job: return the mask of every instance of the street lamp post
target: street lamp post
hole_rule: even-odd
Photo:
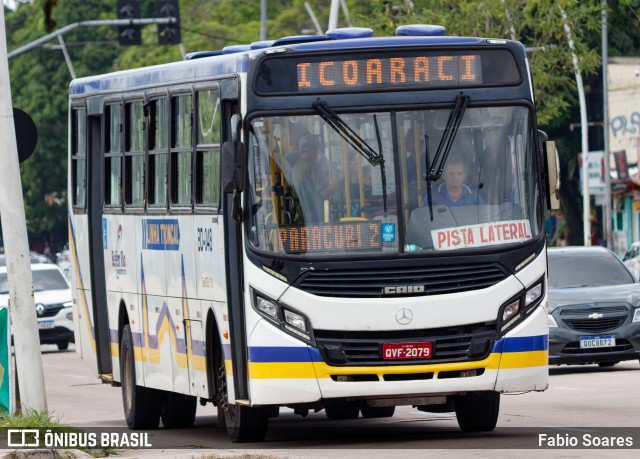
[[[612,201],[611,190],[610,167],[609,117],[608,96],[608,41],[607,18],[607,0],[602,0],[602,67],[603,89],[603,126],[604,148],[605,202],[603,208],[603,235],[608,248],[613,249],[613,244],[611,228],[612,226]]]
[[[588,169],[589,161],[588,154],[589,150],[588,143],[588,123],[586,107],[586,102],[583,83],[570,27],[569,27],[566,13],[563,7],[559,5],[560,12],[564,23],[564,27],[572,57],[579,99],[581,124],[582,150],[582,174],[583,196],[583,234],[584,246],[591,246],[591,240],[590,203],[589,182]]]

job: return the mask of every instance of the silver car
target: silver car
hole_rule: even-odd
[[[72,298],[70,286],[59,267],[51,263],[35,263],[31,265],[34,289],[34,297],[40,340],[40,344],[56,344],[59,350],[66,350],[70,342],[74,342],[74,331],[72,305]],[[0,271],[0,307],[7,307],[9,303],[9,287],[6,266],[1,266]]]

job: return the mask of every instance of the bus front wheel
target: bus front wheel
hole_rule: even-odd
[[[233,443],[254,442],[258,442],[263,441],[266,435],[268,426],[268,418],[266,410],[261,407],[253,407],[234,405],[227,405],[224,409],[225,421],[228,435]]]
[[[463,396],[457,397],[454,402],[456,417],[461,430],[465,432],[471,432],[492,431],[496,427],[499,412],[500,400],[500,395],[498,392],[488,391],[486,392],[469,393]]]
[[[130,326],[126,325],[123,330],[120,352],[120,364],[122,395],[124,411],[127,424],[130,429],[156,429],[159,423],[162,398],[162,393],[157,390],[140,386],[136,384],[136,377],[133,342]]]
[[[218,345],[215,353],[216,373],[216,400],[218,408],[218,426],[226,426],[228,436],[233,443],[254,442],[258,442],[263,441],[267,432],[269,418],[267,408],[243,406],[228,403],[228,395],[225,364],[222,353],[222,347]],[[222,415],[223,419],[219,419]]]

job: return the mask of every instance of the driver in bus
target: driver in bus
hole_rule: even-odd
[[[323,221],[324,211],[324,200],[340,189],[344,181],[343,176],[328,184],[327,173],[321,165],[321,145],[319,137],[313,134],[307,134],[300,139],[299,146],[299,157],[292,170],[290,183],[293,187],[293,191],[299,202],[301,209],[296,214],[295,221],[299,224],[312,222],[319,223]]]
[[[432,196],[432,203],[435,205],[445,205],[450,207],[474,205],[484,205],[483,199],[478,192],[469,188],[465,183],[467,179],[467,173],[465,164],[462,158],[454,156],[450,156],[447,160],[443,172],[444,182],[433,189]],[[428,200],[426,195],[422,202],[422,206],[428,206]]]

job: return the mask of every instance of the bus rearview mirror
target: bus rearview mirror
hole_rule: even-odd
[[[560,175],[558,151],[554,141],[544,141],[544,150],[546,154],[546,158],[548,186],[548,206],[550,210],[556,210],[560,208],[559,192],[560,186]]]
[[[221,175],[221,181],[224,193],[243,192],[245,164],[243,152],[242,143],[238,141],[227,141],[223,143],[222,150]]]

